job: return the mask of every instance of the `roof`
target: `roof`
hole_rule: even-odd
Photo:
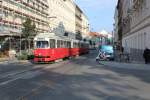
[[[90,32],[89,35],[93,37],[104,37],[106,36],[102,34],[97,32]]]
[[[60,39],[61,40],[62,39],[67,40],[71,40],[67,37],[63,36],[58,36],[54,33],[39,33],[39,34],[35,36],[34,40],[36,40],[38,38],[46,38],[47,39],[51,38]]]

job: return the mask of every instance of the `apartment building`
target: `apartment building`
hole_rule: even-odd
[[[49,10],[49,17],[48,21],[51,28],[51,31],[55,32],[58,35],[65,35],[70,37],[72,38],[76,37],[74,36],[75,30],[75,7],[76,5],[73,0],[48,0]]]
[[[80,9],[78,5],[76,5],[75,10],[75,24],[76,38],[78,39],[82,39],[82,13],[83,13],[81,9]]]
[[[13,49],[17,50],[16,49],[20,48],[20,46],[23,46],[24,41],[21,42],[23,43],[20,43],[22,31],[23,26],[22,25],[23,22],[25,22],[26,18],[30,18],[32,21],[36,26],[36,34],[46,32],[53,32],[57,35],[61,35],[76,39],[76,33],[79,33],[84,34],[84,38],[86,33],[88,33],[89,29],[88,19],[81,9],[75,4],[74,0],[0,0],[0,49],[3,48],[8,50]],[[23,47],[21,47],[21,49],[23,49]]]
[[[47,32],[49,30],[49,26],[47,22],[48,11],[49,7],[47,3],[47,0],[0,0],[0,33],[1,45],[4,45],[5,43],[5,48],[3,49],[15,49],[19,48],[20,46],[17,41],[18,40],[20,40],[16,38],[19,37],[20,37],[22,33],[22,27],[23,29],[22,23],[25,22],[26,18],[30,18],[35,24],[36,25],[36,29],[37,33],[40,32]],[[11,44],[11,48],[10,47],[10,42]],[[9,36],[9,41],[8,39]],[[8,41],[9,43],[7,43]]]
[[[85,14],[80,8],[78,5],[76,5],[75,10],[75,27],[76,37],[77,39],[81,39],[84,38],[89,37],[89,20],[87,16]]]
[[[114,30],[113,35],[114,39],[114,43],[117,43],[119,39],[118,34],[118,8],[116,6],[114,17],[115,22],[114,25]]]
[[[37,30],[37,31],[42,32],[48,31],[48,26],[47,21],[48,11],[47,13],[49,6],[48,8],[47,0],[1,0],[0,8],[1,14],[4,16],[1,19],[1,35],[20,35],[22,26],[22,24],[26,19],[27,17],[31,18],[32,21],[36,24]],[[2,32],[3,30],[4,32],[4,33]]]
[[[119,9],[121,13],[119,13],[120,24],[119,28],[120,26],[122,30],[122,44],[126,52],[130,53],[131,57],[132,60],[137,61],[143,61],[143,52],[146,47],[150,48],[150,40],[149,42],[150,36],[150,0],[119,0],[118,3],[118,5],[123,5]]]
[[[89,27],[90,27],[89,24],[89,20],[87,16],[83,13],[82,16],[82,37],[84,38],[88,38],[89,36],[89,30],[90,32]]]

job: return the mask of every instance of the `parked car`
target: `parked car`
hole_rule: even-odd
[[[96,56],[96,60],[114,60],[114,53],[113,46],[109,45],[101,45],[99,48],[99,53],[97,57]]]

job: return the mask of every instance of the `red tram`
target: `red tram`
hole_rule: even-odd
[[[34,39],[34,48],[35,46],[34,55],[34,62],[47,62],[54,61],[60,59],[67,58],[65,57],[70,57],[78,55],[85,54],[89,52],[89,43],[87,42],[71,39],[64,37],[57,36],[53,33],[41,33],[37,35]]]

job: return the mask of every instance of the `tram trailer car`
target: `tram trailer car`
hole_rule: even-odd
[[[37,35],[34,39],[34,62],[47,62],[54,61],[56,60],[65,58],[79,55],[88,53],[89,51],[89,43],[87,42],[71,39],[67,38],[63,36],[57,36],[53,33],[41,33]]]

